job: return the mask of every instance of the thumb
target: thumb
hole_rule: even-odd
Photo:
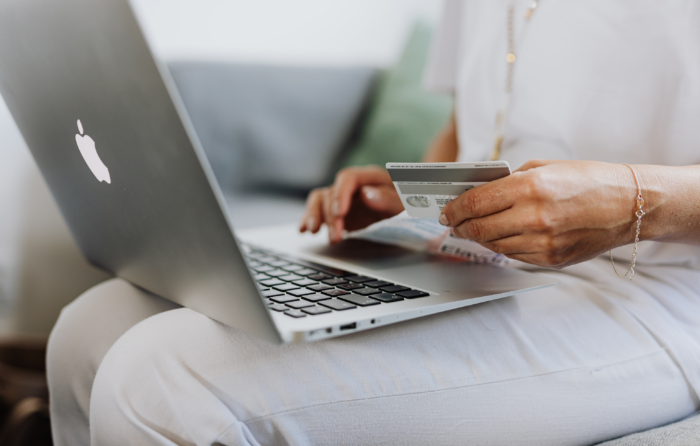
[[[396,190],[393,186],[385,185],[379,185],[377,186],[364,186],[361,188],[360,195],[363,202],[367,207],[375,211],[388,214],[395,215],[405,210]]]

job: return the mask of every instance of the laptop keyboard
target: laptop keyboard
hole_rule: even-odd
[[[345,311],[363,307],[379,305],[428,296],[429,293],[369,277],[314,263],[275,255],[267,251],[254,249],[244,254],[268,306],[273,311],[281,312],[290,317],[297,318],[326,314],[336,311]]]

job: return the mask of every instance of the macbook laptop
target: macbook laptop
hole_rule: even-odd
[[[0,5],[0,90],[82,253],[90,262],[142,288],[204,314],[234,328],[273,342],[302,342],[328,338],[471,305],[556,284],[556,278],[511,269],[474,265],[355,241],[328,248],[320,238],[305,238],[282,228],[259,229],[247,235],[248,245],[236,237],[221,193],[169,74],[154,58],[127,0],[4,0]]]

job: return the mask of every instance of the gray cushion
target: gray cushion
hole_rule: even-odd
[[[236,230],[278,224],[298,224],[305,210],[305,197],[301,196],[288,195],[266,191],[252,191],[238,192],[226,194],[226,200],[231,220]]]
[[[226,190],[239,190],[243,188],[278,187],[307,190],[328,181],[343,149],[366,104],[373,87],[376,70],[371,68],[328,68],[261,66],[221,63],[178,62],[170,64],[170,69],[195,128],[221,186]]]
[[[697,414],[693,416],[672,424],[647,431],[630,435],[614,440],[603,443],[597,446],[695,446],[700,445],[700,415]]]

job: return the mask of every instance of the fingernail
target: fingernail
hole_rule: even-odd
[[[306,221],[306,226],[307,230],[313,231],[315,229],[316,225],[316,221],[314,217],[308,217]]]
[[[331,205],[331,211],[334,216],[338,216],[340,213],[340,205],[338,200],[334,200]]]
[[[331,241],[335,240],[335,229],[333,227],[329,227],[329,237]]]
[[[438,220],[440,224],[444,226],[448,226],[449,222],[445,214],[441,214]]]
[[[373,200],[377,199],[378,195],[376,191],[374,189],[370,188],[366,188],[364,189],[365,197],[369,200]]]

